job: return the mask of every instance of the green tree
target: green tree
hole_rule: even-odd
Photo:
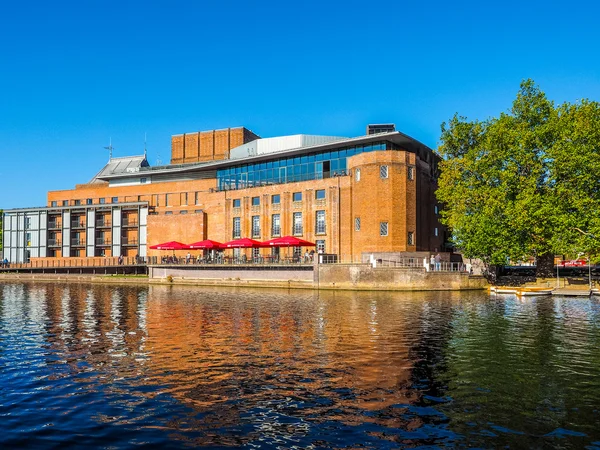
[[[575,104],[566,103],[556,107],[530,79],[521,83],[521,87],[510,111],[484,121],[469,121],[457,115],[442,125],[441,145],[439,151],[443,158],[437,196],[445,205],[442,215],[442,221],[452,229],[454,242],[469,257],[480,257],[487,265],[504,264],[508,258],[517,260],[536,255],[538,261],[538,276],[552,276],[553,257],[555,253],[594,252],[600,242],[600,219],[598,215],[600,203],[600,162],[599,158],[600,108],[599,103],[586,101]]]

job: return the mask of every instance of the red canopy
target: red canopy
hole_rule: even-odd
[[[221,244],[221,248],[255,248],[262,247],[265,245],[258,241],[247,238],[243,238],[234,240]]]
[[[267,247],[271,246],[272,247],[288,247],[292,246],[299,247],[304,246],[306,247],[311,246],[315,246],[316,244],[296,237],[290,236],[282,236],[284,237],[275,238],[264,242],[263,246]]]
[[[180,250],[187,249],[191,248],[187,245],[176,241],[170,241],[170,242],[154,245],[149,247],[150,249],[163,250]]]
[[[208,239],[206,240],[205,240],[190,244],[187,246],[191,249],[219,249],[223,248],[223,244],[219,243],[219,242]]]

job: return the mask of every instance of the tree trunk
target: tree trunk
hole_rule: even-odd
[[[554,256],[552,253],[548,253],[537,257],[536,278],[552,278],[555,276],[554,267]]]

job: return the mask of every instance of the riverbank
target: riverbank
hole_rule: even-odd
[[[482,276],[473,276],[463,272],[428,272],[419,268],[400,268],[390,267],[374,268],[368,264],[334,264],[330,265],[317,265],[312,268],[263,269],[259,270],[251,267],[240,267],[235,270],[228,269],[187,266],[149,266],[149,277],[114,275],[1,273],[0,282],[4,280],[70,282],[156,284],[196,286],[216,286],[329,290],[380,291],[455,291],[488,289],[488,282]]]

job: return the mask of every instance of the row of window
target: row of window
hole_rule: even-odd
[[[320,190],[315,190],[315,200],[325,200],[325,190],[324,189]],[[292,195],[293,202],[301,202],[303,199],[303,192],[294,192]],[[281,198],[280,194],[275,194],[271,196],[271,204],[281,204]],[[261,203],[260,196],[252,197],[251,202],[252,206],[260,206]],[[241,199],[237,199],[233,199],[233,208],[241,208]]]
[[[381,179],[385,179],[389,178],[389,166],[387,165],[381,165],[380,168],[380,177]],[[407,169],[407,174],[408,180],[414,180],[414,167],[410,165]],[[354,171],[355,179],[356,182],[360,181],[361,176],[361,172],[360,168],[356,168]]]
[[[78,206],[83,205],[82,200],[76,199],[71,201],[71,206]],[[93,199],[89,198],[85,200],[85,205],[90,205],[94,204]],[[61,206],[70,206],[69,200],[61,200]],[[106,198],[99,198],[97,204],[106,204]],[[118,197],[111,197],[111,203],[118,203]],[[58,207],[58,201],[51,201],[51,207]]]
[[[382,221],[380,224],[380,236],[389,236],[389,223],[386,221]],[[407,241],[407,245],[414,245],[414,232],[410,231],[412,232],[408,232]],[[355,221],[355,231],[361,231],[361,218],[356,216]],[[435,228],[435,235],[438,236],[438,230],[439,229]]]
[[[326,213],[323,209],[315,212],[315,234],[319,235],[326,234]],[[303,223],[303,212],[294,212],[292,218],[292,234],[296,236],[300,236],[304,234]],[[271,217],[271,236],[281,236],[281,214],[273,214]],[[251,234],[253,238],[257,238],[261,237],[261,223],[260,216],[252,216],[252,225]],[[241,222],[241,217],[233,217],[232,236],[235,239],[242,237]]]

